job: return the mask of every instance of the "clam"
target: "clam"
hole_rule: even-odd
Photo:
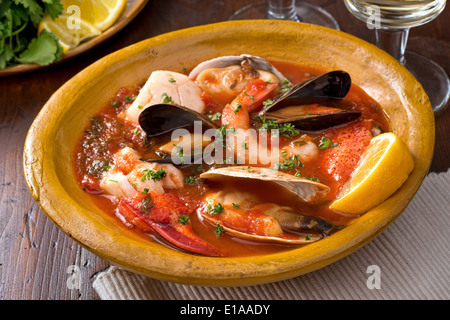
[[[239,238],[244,239],[261,242],[272,242],[296,245],[303,244],[308,244],[322,239],[330,235],[339,229],[339,227],[319,218],[303,215],[293,211],[292,208],[286,207],[279,207],[279,210],[272,212],[268,212],[268,216],[276,219],[282,229],[282,230],[293,233],[288,236],[261,235],[244,232],[232,227],[226,225],[222,225],[223,229],[227,232]],[[202,216],[207,220],[214,224],[220,223],[218,217],[203,213]]]
[[[236,194],[232,200],[227,200],[226,191],[220,191],[215,198],[223,201],[227,211],[225,214],[212,214],[202,211],[200,212],[203,217],[213,223],[221,223],[224,230],[240,238],[258,241],[286,243],[289,244],[305,244],[317,241],[335,232],[339,227],[328,222],[320,218],[309,216],[302,214],[289,207],[272,204],[267,204],[252,206],[248,207],[242,199],[252,197],[245,195],[245,192]],[[219,181],[250,179],[269,182],[280,186],[292,194],[303,202],[314,203],[323,198],[330,191],[329,187],[323,184],[313,181],[270,169],[257,167],[240,167],[227,167],[211,170],[200,175],[200,178],[205,179]],[[289,236],[269,233],[259,234],[247,232],[228,223],[231,215],[231,221],[236,221],[237,214],[233,211],[239,210],[243,210],[248,209],[249,211],[260,210],[270,219],[275,219],[281,229],[288,232]],[[240,208],[236,208],[234,202],[241,203]],[[229,206],[232,201],[234,206]],[[270,227],[269,231],[275,228]]]
[[[242,55],[238,56],[225,56],[206,61],[201,63],[191,71],[189,78],[195,81],[202,90],[207,93],[217,101],[223,104],[228,103],[245,90],[245,87],[252,81],[256,79],[260,79],[268,83],[277,83],[281,86],[283,83],[288,82],[284,75],[280,72],[270,63],[266,60],[260,57],[249,55]]]
[[[280,72],[269,62],[265,59],[261,57],[245,54],[237,56],[224,56],[216,58],[203,62],[198,65],[190,72],[189,77],[192,81],[193,80],[197,79],[200,74],[208,70],[213,69],[225,69],[231,67],[237,67],[242,69],[248,73],[254,73],[255,77],[258,73],[262,73],[265,76],[269,76],[265,73],[269,73],[276,77],[277,81],[281,83],[287,80],[285,76]]]
[[[308,203],[314,203],[326,196],[331,189],[327,186],[315,181],[295,176],[281,171],[260,167],[229,166],[227,167],[219,168],[205,172],[200,175],[200,178],[204,179],[215,180],[238,179],[247,179],[270,182],[278,185],[297,196],[301,200]]]
[[[328,107],[318,104],[308,105],[304,105],[304,100],[312,98],[337,100],[345,98],[351,86],[351,78],[349,74],[343,71],[333,71],[312,78],[295,85],[285,92],[276,97],[271,104],[267,104],[254,118],[262,117],[266,119],[273,120],[277,123],[291,123],[300,130],[313,131],[321,130],[355,120],[362,115],[360,113],[337,108]]]

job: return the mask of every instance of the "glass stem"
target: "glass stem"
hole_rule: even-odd
[[[396,59],[403,65],[407,64],[406,63],[405,54],[410,28],[398,30],[380,29],[376,29],[376,45],[388,53]]]
[[[295,0],[268,0],[268,19],[288,20],[295,21],[299,22],[299,20],[296,13]]]

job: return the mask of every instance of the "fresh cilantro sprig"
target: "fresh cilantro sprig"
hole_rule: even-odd
[[[63,12],[63,6],[59,0],[2,0],[0,3],[0,69],[24,63],[36,63],[40,65],[47,65],[60,60],[62,56],[62,49],[56,36],[52,33],[44,30],[37,36],[37,29],[40,22],[45,14],[49,14],[53,20]]]

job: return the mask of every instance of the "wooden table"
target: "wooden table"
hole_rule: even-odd
[[[77,73],[95,61],[112,52],[144,39],[164,33],[183,28],[226,20],[234,11],[250,1],[235,0],[217,1],[191,0],[151,0],[133,22],[106,43],[71,61],[32,73],[0,79],[0,175],[0,300],[8,300],[45,300],[49,299],[74,300],[94,300],[99,299],[92,287],[92,279],[94,275],[108,267],[109,263],[84,249],[58,229],[44,214],[38,207],[30,195],[24,179],[22,167],[22,151],[27,131],[33,120],[43,105],[58,88]],[[442,66],[450,75],[450,11],[448,7],[437,19],[421,27],[411,30],[408,49],[429,57]],[[450,166],[450,107],[436,116],[436,139],[435,154],[430,171],[437,172],[447,171]],[[309,0],[308,2],[321,5],[336,17],[343,31],[353,34],[368,41],[373,41],[373,33],[349,13],[341,1],[331,0]],[[71,289],[67,284],[71,271],[71,266],[77,266],[81,273],[80,289]]]

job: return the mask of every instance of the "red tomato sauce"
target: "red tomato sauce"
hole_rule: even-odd
[[[313,205],[295,204],[297,208],[304,214],[318,217],[337,225],[349,225],[354,219],[330,210],[328,206],[348,179],[356,166],[362,153],[370,140],[369,134],[373,124],[382,131],[389,131],[388,122],[380,106],[359,87],[353,84],[345,99],[338,101],[321,101],[320,103],[330,107],[339,107],[362,113],[362,118],[350,123],[318,132],[306,132],[318,145],[323,136],[339,146],[319,150],[319,161],[299,167],[288,168],[285,172],[318,181],[330,187],[331,191],[320,203]],[[141,128],[120,122],[116,116],[132,104],[142,86],[134,88],[121,88],[115,96],[105,104],[104,109],[88,123],[74,151],[73,165],[77,180],[81,188],[87,192],[98,207],[111,216],[125,229],[132,230],[150,241],[159,240],[155,233],[148,230],[140,230],[123,221],[117,214],[118,200],[103,195],[99,184],[102,176],[113,164],[113,155],[119,150],[125,147],[131,147],[142,154],[154,154],[153,147],[162,141],[157,139],[148,140]],[[243,256],[267,254],[292,249],[293,245],[266,243],[244,240],[227,233],[219,238],[213,233],[211,223],[192,213],[190,217],[193,232],[206,241],[219,248],[225,255]],[[191,184],[186,184],[184,188],[171,191],[188,204],[195,205],[202,202],[204,195],[218,188],[222,189],[226,188],[250,191],[256,194],[264,201],[271,201],[280,205],[292,205],[292,198],[285,193],[262,189],[261,184],[249,183],[244,186],[231,184],[223,185],[206,185],[196,180]],[[294,84],[326,71],[287,63],[274,61],[273,64]],[[212,115],[223,110],[224,105],[219,104],[206,94],[202,94],[206,105],[206,114]],[[187,178],[208,170],[209,166],[204,164],[183,169],[183,175]],[[291,140],[289,137],[280,137],[280,148],[289,144]],[[251,212],[250,216],[257,217],[259,212]],[[161,242],[177,250],[174,245]]]

